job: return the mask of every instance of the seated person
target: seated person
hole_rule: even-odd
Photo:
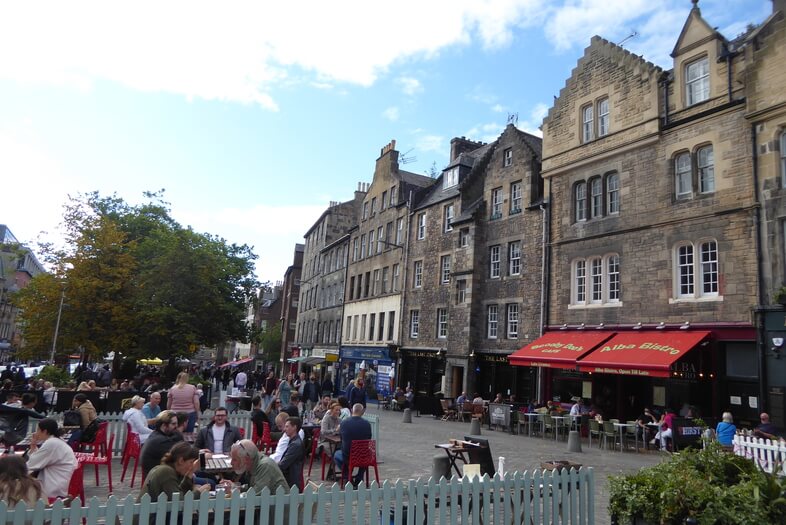
[[[37,430],[32,434],[27,463],[28,468],[31,472],[36,473],[44,494],[50,502],[57,498],[66,498],[71,477],[77,466],[77,459],[71,447],[64,441],[59,438],[59,431],[57,423],[52,419],[47,418],[38,422]]]
[[[648,407],[645,407],[643,413],[637,418],[636,423],[637,427],[636,428],[637,436],[642,439],[645,443],[651,439],[652,429],[646,425],[658,422],[658,420]]]
[[[322,450],[329,449],[326,438],[339,435],[341,421],[340,416],[341,406],[335,402],[331,405],[329,412],[323,416],[321,423],[320,437],[319,437],[317,453],[318,455]]]
[[[130,425],[131,432],[135,433],[139,436],[140,444],[144,444],[147,437],[154,431],[148,427],[148,420],[143,412],[144,398],[138,395],[134,395],[131,399],[131,405],[129,409],[125,411],[122,417],[123,421]]]
[[[269,456],[274,462],[279,463],[285,452],[288,446],[290,437],[284,432],[284,428],[289,417],[287,413],[281,412],[276,418],[275,422],[277,427],[281,430],[281,436],[278,440],[276,450]],[[298,433],[298,434],[301,441],[305,439],[305,433],[301,428]]]
[[[3,405],[5,406],[17,408],[22,408],[21,397],[21,393],[14,391],[9,391],[6,395],[5,403],[4,401]]]
[[[290,397],[290,403],[281,409],[281,411],[287,413],[291,417],[298,417],[300,413],[298,406],[300,400],[300,396],[297,392],[293,392]]]
[[[284,436],[288,438],[287,447],[278,463],[280,469],[290,487],[297,486],[300,491],[304,489],[302,472],[305,453],[302,437],[300,436],[302,423],[300,417],[288,417],[284,426]]]
[[[227,421],[227,409],[224,407],[218,407],[215,411],[212,422],[200,430],[197,436],[195,444],[198,449],[207,453],[209,458],[211,454],[228,454],[232,444],[240,440],[241,438],[239,431],[230,425]]]
[[[72,409],[80,413],[80,428],[72,432],[69,441],[69,445],[74,446],[80,442],[82,434],[87,427],[97,418],[97,412],[95,408],[84,393],[77,393],[74,397],[72,403]]]
[[[210,485],[194,485],[193,474],[199,463],[199,450],[186,442],[178,442],[163,457],[160,464],[152,468],[144,480],[137,501],[140,501],[143,495],[148,494],[152,501],[156,501],[161,493],[165,494],[169,499],[175,493],[184,494],[192,490],[199,492],[204,492],[210,489]]]
[[[22,395],[20,406],[0,404],[0,437],[0,441],[8,445],[15,445],[26,437],[29,426],[29,418],[42,419],[46,416],[35,411],[35,407],[38,397],[34,394],[27,392]]]
[[[729,412],[724,412],[722,416],[722,421],[717,424],[715,432],[717,441],[722,445],[728,447],[732,446],[734,436],[736,433],[736,427],[733,423],[733,415]]]
[[[338,396],[337,401],[341,407],[340,416],[342,421],[350,417],[351,417],[351,412],[349,408],[348,399],[344,396]]]
[[[156,466],[160,464],[163,457],[176,443],[183,441],[183,435],[177,429],[179,423],[175,411],[165,410],[160,413],[156,421],[155,429],[147,439],[141,450],[140,457],[143,479]]]
[[[475,393],[472,402],[474,404],[484,404],[484,400],[483,399],[480,395],[479,393]]]
[[[43,493],[40,483],[29,475],[25,460],[19,456],[13,454],[9,455],[0,456],[0,500],[6,503],[9,509],[13,509],[18,502],[25,502],[28,508],[32,507],[43,497]]]
[[[760,419],[761,423],[753,430],[754,436],[767,439],[775,440],[779,439],[777,428],[770,421],[770,416],[766,413],[760,413]]]
[[[325,414],[329,412],[331,404],[332,404],[330,395],[324,395],[321,400],[319,404],[314,408],[314,415],[316,418],[321,420]]]
[[[161,396],[160,392],[153,392],[150,396],[150,400],[142,406],[142,411],[145,417],[148,421],[148,425],[153,428],[155,424],[155,420],[162,410],[160,405],[161,401]]]
[[[650,441],[650,444],[655,444],[659,442],[661,451],[665,451],[667,448],[667,439],[672,437],[674,413],[671,409],[667,408],[658,423],[660,424],[660,430],[656,433],[655,438]]]
[[[505,401],[503,401],[503,397],[501,393],[497,393],[495,397],[492,402],[492,403],[497,404],[501,404]]]
[[[237,474],[246,476],[249,488],[253,489],[258,495],[263,488],[268,488],[271,494],[275,494],[278,488],[282,487],[288,490],[289,486],[281,470],[275,462],[260,452],[251,440],[241,440],[231,446],[230,453],[232,467]],[[225,481],[217,487],[231,490],[232,486]]]
[[[467,402],[467,398],[466,394],[467,393],[462,391],[460,395],[456,398],[456,406],[459,411],[463,410],[463,405]]]
[[[340,432],[341,438],[341,449],[337,451],[334,457],[335,462],[345,478],[349,478],[348,465],[351,451],[352,441],[357,440],[367,440],[372,438],[372,431],[370,423],[362,417],[364,413],[364,407],[360,404],[353,405],[352,416],[341,424]],[[352,481],[354,486],[358,485],[362,482],[367,468],[360,468],[357,475]]]

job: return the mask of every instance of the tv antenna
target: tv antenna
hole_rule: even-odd
[[[507,124],[512,124],[517,127],[518,119],[518,113],[508,113],[507,120]]]
[[[415,148],[412,148],[400,156],[399,162],[402,164],[406,164],[410,163],[415,162],[417,161],[417,157],[413,156],[409,157],[407,155]]]
[[[618,46],[623,47],[624,47],[624,45],[627,41],[636,37],[640,35],[639,34],[636,30],[633,30],[631,34],[617,44]]]

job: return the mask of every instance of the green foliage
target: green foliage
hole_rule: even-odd
[[[631,475],[612,476],[609,483],[610,495],[609,512],[620,519],[620,523],[632,523],[638,518],[653,524],[682,524],[687,517],[694,517],[699,524],[714,525],[786,524],[786,481],[758,470],[751,460],[725,452],[715,443],[711,443],[705,450],[687,450],[671,457],[669,461]]]
[[[90,359],[98,360],[111,351],[119,352],[130,359],[152,356],[187,356],[196,345],[212,346],[231,340],[247,341],[246,306],[257,284],[253,274],[254,254],[249,246],[228,244],[225,240],[180,226],[169,214],[168,204],[161,200],[162,193],[146,193],[149,202],[132,207],[116,196],[104,197],[94,192],[73,199],[65,208],[63,225],[66,232],[66,248],[57,250],[50,247],[42,255],[55,270],[52,274],[35,277],[17,299],[26,342],[25,357],[46,356],[51,348],[60,296],[66,290],[57,344],[57,354],[61,356],[71,349],[82,348]]]
[[[780,289],[776,290],[773,297],[773,301],[776,303],[782,304],[786,304],[786,286],[782,286]]]
[[[57,387],[64,387],[71,381],[71,377],[66,369],[53,365],[46,365],[38,372],[37,378],[50,382]]]
[[[279,323],[274,323],[263,332],[260,337],[260,344],[263,350],[263,354],[266,361],[272,361],[276,362],[280,360],[280,354],[282,342],[283,341],[281,327]]]

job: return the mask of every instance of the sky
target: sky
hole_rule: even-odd
[[[149,1],[117,2],[98,1],[2,2],[0,15],[0,224],[6,224],[21,242],[61,240],[59,225],[68,196],[92,191],[116,195],[135,205],[143,200],[143,192],[164,189],[174,217],[181,225],[255,247],[257,276],[262,281],[280,281],[293,259],[294,247],[332,201],[350,200],[359,182],[370,182],[380,149],[395,138],[404,170],[422,174],[448,164],[450,138],[460,136],[488,142],[497,138],[512,115],[520,129],[540,136],[539,125],[593,35],[597,34],[666,69],[672,68],[670,53],[692,6],[690,0],[447,0],[256,2]],[[728,38],[737,36],[750,23],[760,23],[772,12],[771,0],[700,0],[702,16]]]

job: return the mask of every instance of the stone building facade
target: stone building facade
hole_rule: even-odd
[[[295,343],[300,292],[300,287],[304,250],[304,244],[295,244],[292,265],[287,268],[284,277],[281,298],[281,321],[282,343],[280,358],[280,373],[284,374],[290,371],[295,371],[296,367],[291,366],[289,359],[300,356],[300,350]]]
[[[363,369],[367,371],[369,391],[390,391],[395,375],[397,345],[399,341],[399,329],[407,240],[405,236],[408,229],[408,204],[412,195],[434,183],[433,179],[399,169],[399,154],[393,141],[382,149],[375,167],[374,176],[363,201],[359,220],[355,229],[350,232],[348,261],[344,299],[344,317],[340,356],[340,372],[337,378],[337,385],[341,389]]]
[[[327,369],[323,364],[328,358],[333,362],[337,361],[341,331],[346,269],[349,245],[348,232],[357,224],[362,203],[365,196],[365,185],[360,184],[352,200],[341,203],[332,203],[305,235],[304,266],[301,280],[296,342],[301,351],[299,363],[301,370],[317,372],[321,379]]]
[[[544,121],[543,172],[552,208],[548,325],[550,331],[584,331],[588,350],[599,333],[614,341],[621,333],[646,347],[658,340],[662,348],[693,333],[695,344],[679,349],[679,360],[659,365],[626,362],[627,354],[603,347],[618,360],[602,368],[582,367],[582,360],[593,361],[586,352],[572,368],[548,370],[544,395],[567,401],[576,396],[588,397],[599,409],[631,419],[646,405],[694,404],[713,414],[726,407],[731,396],[757,396],[755,373],[744,363],[757,362],[751,313],[758,296],[755,235],[756,205],[751,154],[751,134],[745,120],[743,56],[733,52],[734,44],[708,25],[695,4],[673,49],[673,69],[666,71],[599,37],[594,37]],[[754,414],[753,401],[747,410],[736,409],[735,418]]]
[[[478,392],[485,397],[498,391],[528,398],[534,385],[529,370],[513,369],[507,365],[507,356],[540,334],[543,214],[539,207],[542,202],[542,180],[540,176],[540,140],[509,125],[496,141],[487,145],[456,137],[451,143],[451,161],[435,184],[423,193],[411,213],[405,303],[405,325],[402,331],[403,366],[400,374],[401,384],[412,385],[418,395],[442,393],[449,397],[456,397],[463,391]]]

